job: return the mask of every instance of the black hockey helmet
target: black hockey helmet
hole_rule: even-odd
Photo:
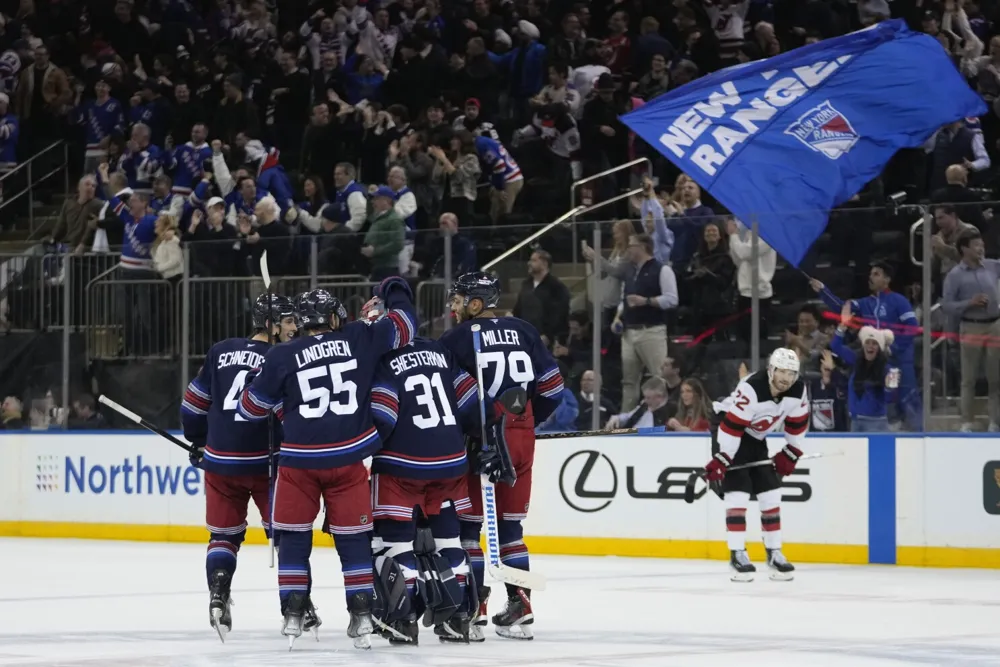
[[[269,321],[276,324],[285,317],[294,316],[294,309],[292,301],[287,297],[275,294],[270,295],[270,309],[268,305],[268,293],[262,293],[255,300],[252,311],[252,325],[254,330],[266,330]]]
[[[299,295],[296,299],[295,311],[298,328],[307,330],[329,328],[331,315],[336,315],[342,324],[347,321],[347,311],[339,299],[330,294],[327,290],[317,289]]]
[[[482,299],[484,309],[489,309],[497,306],[500,295],[499,281],[494,275],[481,271],[476,271],[461,275],[454,282],[448,296],[460,295],[466,299],[466,303],[473,298]]]

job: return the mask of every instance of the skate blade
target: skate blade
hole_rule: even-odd
[[[775,570],[770,573],[769,578],[773,581],[792,581],[794,578],[794,572],[782,572]]]
[[[731,577],[731,582],[742,583],[748,583],[753,581],[755,573],[734,573]]]
[[[476,625],[470,626],[469,635],[469,642],[484,642],[486,638],[485,633],[486,624],[481,625]]]
[[[353,639],[353,644],[354,648],[363,650],[367,650],[371,649],[372,644],[371,643],[370,634],[363,634]]]
[[[221,623],[222,611],[221,609],[213,609],[211,612],[211,622],[212,626],[216,631],[222,643],[225,643],[226,637],[229,630]]]
[[[380,636],[394,644],[415,644],[418,642],[407,635],[402,634],[392,627],[373,617],[372,620],[374,627],[372,633]]]
[[[505,638],[525,641],[534,639],[530,626],[518,625],[508,627],[502,626],[495,626],[496,635]]]

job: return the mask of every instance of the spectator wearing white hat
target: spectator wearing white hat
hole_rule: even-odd
[[[887,407],[893,400],[892,395],[899,386],[900,370],[890,364],[888,351],[894,340],[894,333],[889,329],[882,330],[869,326],[863,326],[857,336],[862,346],[861,354],[856,353],[845,344],[844,337],[848,327],[853,320],[850,304],[846,302],[841,314],[841,322],[831,343],[832,350],[852,369],[848,382],[848,407],[852,432],[884,432],[889,430]]]
[[[546,65],[546,47],[538,42],[541,33],[534,24],[521,19],[516,26],[516,46],[502,56],[490,52],[490,58],[500,71],[505,71],[508,75],[513,115],[519,126],[523,126],[530,117],[530,100],[541,91],[546,82],[548,72]]]

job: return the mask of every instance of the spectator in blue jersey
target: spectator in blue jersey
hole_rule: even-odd
[[[191,128],[189,141],[179,146],[171,146],[172,139],[168,136],[168,143],[164,152],[163,161],[164,168],[172,172],[173,176],[173,183],[172,190],[176,195],[187,196],[197,184],[206,170],[206,166],[211,164],[213,153],[212,149],[206,141],[208,133],[207,126],[201,122],[196,122]]]
[[[177,216],[177,213],[172,211],[174,207],[173,201],[177,201],[177,210],[181,208],[184,199],[176,196],[172,194],[172,179],[167,175],[162,173],[153,180],[150,205],[151,210],[156,213],[165,212]]]
[[[849,389],[847,377],[837,368],[831,350],[823,350],[820,363],[820,375],[809,380],[808,389],[811,416],[810,429],[819,432],[845,432],[849,430],[847,415],[847,393]]]
[[[135,191],[148,197],[152,196],[152,188],[154,179],[162,172],[162,157],[160,148],[151,143],[150,127],[142,123],[137,123],[132,127],[131,138],[126,145],[126,151],[120,161],[120,167],[126,174],[129,180],[129,187]]]
[[[345,67],[349,72],[347,76],[345,86],[348,105],[357,105],[365,100],[376,101],[381,100],[381,91],[389,72],[385,65],[376,61],[364,54],[350,59],[345,63]]]
[[[255,212],[257,204],[266,196],[257,189],[255,180],[249,176],[244,176],[239,179],[236,187],[226,199],[227,203],[227,222],[235,226],[245,219],[249,223],[255,222]]]
[[[492,186],[490,216],[494,223],[498,222],[501,216],[508,214],[512,211],[518,195],[523,186],[524,178],[517,163],[510,155],[502,143],[485,136],[478,136],[475,140],[475,148],[481,164],[483,173],[487,176]]]
[[[130,98],[129,121],[134,124],[142,123],[150,128],[151,142],[155,145],[162,146],[168,132],[171,110],[168,100],[160,94],[159,86],[154,80],[146,79],[139,91]]]
[[[906,296],[889,290],[893,274],[892,266],[882,261],[872,263],[869,276],[869,286],[873,294],[867,297],[848,301],[852,313],[860,318],[862,323],[880,329],[891,329],[894,335],[888,349],[892,362],[900,371],[898,390],[895,394],[898,402],[895,410],[911,431],[922,430],[922,401],[914,364],[914,339],[920,332],[919,322]],[[818,280],[811,279],[810,284],[820,297],[831,309],[840,310],[844,303]]]
[[[10,111],[10,104],[8,95],[0,92],[0,178],[14,170],[17,165],[17,146],[20,130],[20,123],[18,117]],[[0,179],[0,202],[3,202],[3,181]]]
[[[100,163],[108,159],[108,149],[114,135],[123,135],[125,130],[125,116],[120,101],[110,97],[111,83],[109,79],[101,77],[94,86],[96,98],[92,100],[81,101],[83,88],[78,86],[74,110],[71,113],[71,122],[83,126],[84,130],[86,146],[84,166],[84,172],[89,173],[96,171]]]
[[[560,396],[560,403],[547,419],[535,428],[535,433],[557,433],[572,432],[576,430],[576,423],[579,413],[579,405],[571,389],[564,387]]]
[[[293,190],[284,169],[281,165],[279,159],[279,150],[267,146],[255,139],[247,142],[244,148],[248,164],[256,165],[257,170],[255,182],[256,187],[262,196],[269,195],[273,197],[281,209],[283,214],[290,208],[294,206]]]
[[[869,326],[863,326],[858,335],[862,348],[860,355],[849,348],[844,339],[848,327],[852,324],[854,317],[851,313],[850,302],[844,304],[841,314],[841,324],[831,342],[831,349],[852,369],[848,382],[848,410],[851,421],[851,432],[885,432],[890,430],[887,409],[899,384],[901,371],[892,365],[889,358],[889,350],[894,338],[893,331],[886,329],[882,330]]]

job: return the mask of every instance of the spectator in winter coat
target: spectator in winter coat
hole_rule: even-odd
[[[862,327],[858,337],[862,344],[862,351],[859,355],[845,345],[844,338],[847,328],[853,320],[850,303],[845,303],[842,312],[841,324],[831,342],[831,349],[852,369],[848,383],[848,406],[852,432],[884,432],[889,430],[887,409],[900,382],[900,371],[891,364],[888,352],[894,337],[890,329],[881,330],[868,326]]]
[[[528,264],[529,277],[524,280],[513,311],[514,316],[528,321],[538,330],[546,346],[550,346],[559,337],[565,336],[568,329],[570,294],[565,285],[555,276],[550,273],[552,261],[551,255],[543,250],[537,250],[531,254]]]
[[[399,275],[399,254],[403,250],[405,235],[405,224],[395,211],[396,195],[392,189],[384,185],[375,191],[371,198],[373,212],[370,218],[370,226],[360,252],[371,260],[371,281],[376,282],[390,276]]]

